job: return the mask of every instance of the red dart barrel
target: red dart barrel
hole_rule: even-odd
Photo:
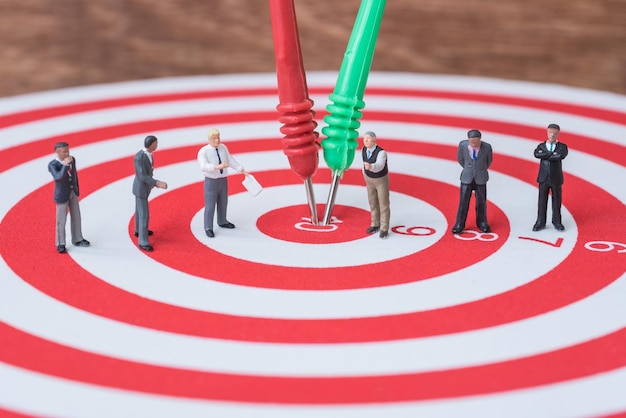
[[[288,157],[291,169],[304,180],[309,179],[315,174],[319,161],[318,151],[320,146],[317,140],[319,135],[315,130],[317,123],[314,119],[313,103],[308,96],[308,90],[302,58],[293,0],[270,0],[272,27],[278,85],[279,103],[276,108],[280,114],[278,119],[283,125],[280,130],[284,137],[282,141],[284,154]]]

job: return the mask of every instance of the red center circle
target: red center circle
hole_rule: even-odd
[[[266,235],[284,241],[308,244],[323,244],[347,242],[363,238],[369,235],[364,231],[370,224],[370,213],[360,208],[338,205],[334,206],[331,219],[327,225],[323,225],[321,219],[316,226],[311,221],[307,205],[295,205],[280,208],[267,212],[257,219],[257,228]],[[318,204],[317,209],[319,218],[323,213],[324,207]]]

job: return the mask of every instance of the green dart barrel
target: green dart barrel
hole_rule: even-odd
[[[358,143],[358,131],[362,114],[361,110],[365,105],[363,97],[369,74],[386,0],[362,0],[338,76],[334,91],[329,97],[331,103],[326,108],[329,113],[324,119],[326,125],[321,132],[327,137],[321,142],[324,158],[329,168],[336,174],[340,174],[351,166]]]

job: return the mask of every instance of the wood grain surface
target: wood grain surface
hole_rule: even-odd
[[[0,0],[0,97],[63,87],[170,76],[275,71],[268,1],[259,0]],[[626,93],[626,0],[388,0],[372,70],[472,75],[553,83]],[[355,0],[295,0],[306,70],[338,70],[361,1]]]

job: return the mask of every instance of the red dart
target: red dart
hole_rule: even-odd
[[[319,161],[318,153],[320,146],[317,141],[319,134],[315,130],[317,123],[314,119],[315,113],[312,109],[313,101],[309,99],[307,83],[302,59],[301,50],[293,0],[270,0],[272,27],[278,85],[279,103],[276,108],[280,114],[278,119],[283,125],[279,131],[284,135],[282,141],[284,154],[288,157],[291,169],[304,180],[313,225],[318,223],[317,213],[311,179],[317,169]]]

